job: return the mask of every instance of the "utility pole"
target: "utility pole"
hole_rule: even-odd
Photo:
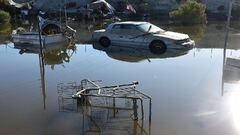
[[[226,31],[225,40],[223,52],[223,60],[222,75],[222,86],[221,86],[222,88],[221,95],[224,96],[224,80],[223,82],[224,78],[223,80],[224,69],[226,62],[226,53],[228,41],[230,28],[231,17],[232,13],[233,1],[235,0],[229,0],[229,4],[228,15],[226,26]]]
[[[231,17],[232,14],[233,0],[230,0],[229,3],[228,18],[227,17],[226,31],[225,39],[224,48],[224,58],[223,61],[225,65],[226,48],[227,49],[228,40],[230,27]]]
[[[40,49],[40,53],[43,54],[43,49],[42,36],[42,32],[40,24],[39,15],[37,21],[38,19],[38,31],[39,37]]]
[[[39,50],[40,48],[39,61],[40,68],[41,80],[42,89],[43,101],[43,105],[45,111],[46,108],[46,93],[45,78],[45,69],[44,64],[45,66],[44,58],[43,49],[42,34],[42,26],[40,26],[40,19],[38,15],[38,27],[39,41],[40,45]]]
[[[67,18],[68,20],[67,16],[67,12],[66,9],[67,11],[66,6],[66,0],[64,0],[64,4],[65,14],[65,19],[66,23],[65,21],[67,27],[68,25]]]

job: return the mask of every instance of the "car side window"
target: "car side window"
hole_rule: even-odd
[[[127,24],[117,24],[112,27],[113,30],[117,29],[126,30],[137,30],[137,27],[133,25]]]
[[[121,24],[121,29],[132,30],[136,30],[137,28],[133,25],[127,24],[123,24],[122,26]]]
[[[129,24],[117,24],[112,27],[112,31],[110,31],[114,34],[124,34],[133,35],[137,35],[141,33],[141,32],[135,25]]]
[[[117,24],[113,26],[112,25],[111,32],[113,34],[117,34],[121,32],[121,25]]]
[[[140,32],[139,29],[134,25],[129,24],[126,24],[122,25],[122,30],[124,30],[126,34],[127,33],[129,35],[135,36],[141,34],[141,30]]]
[[[121,27],[121,25],[114,25],[112,29],[120,29]]]

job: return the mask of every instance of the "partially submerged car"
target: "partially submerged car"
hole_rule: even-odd
[[[196,43],[192,40],[190,38],[187,34],[178,33],[176,32],[166,31],[150,23],[146,22],[133,22],[127,21],[129,22],[118,22],[110,24],[106,29],[98,30],[97,30],[93,33],[92,38],[93,41],[98,42],[104,47],[108,47],[111,45],[116,45],[140,48],[148,48],[154,53],[158,53],[156,54],[162,53],[166,51],[166,49],[175,49],[188,50],[193,48],[195,44]]]

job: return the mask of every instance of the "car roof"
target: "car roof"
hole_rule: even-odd
[[[144,22],[130,21],[127,21],[123,22],[116,22],[109,25],[108,24],[107,30],[110,30],[114,27],[112,26],[124,24],[135,25],[139,25],[148,23],[149,22]]]
[[[147,23],[149,22],[144,22],[130,21],[126,21],[124,22],[118,22],[114,23],[114,25],[119,24],[125,24],[138,25]]]

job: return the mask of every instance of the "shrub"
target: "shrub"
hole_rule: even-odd
[[[205,9],[206,11],[206,6],[202,4],[195,1],[188,1],[177,9],[171,12],[170,13],[170,17],[175,23],[190,24],[206,24],[207,21],[206,16]]]
[[[0,0],[0,3],[4,5],[9,5],[9,4],[8,0]]]
[[[0,26],[0,37],[4,36],[5,34],[5,36],[10,34],[12,29],[11,30],[12,25],[11,24],[7,22],[8,23],[2,23]]]
[[[2,10],[6,11],[10,13],[13,11],[13,5],[12,7],[9,3],[9,0],[0,0],[0,10]]]
[[[0,23],[7,22],[10,20],[10,16],[8,12],[2,11],[0,11]]]

